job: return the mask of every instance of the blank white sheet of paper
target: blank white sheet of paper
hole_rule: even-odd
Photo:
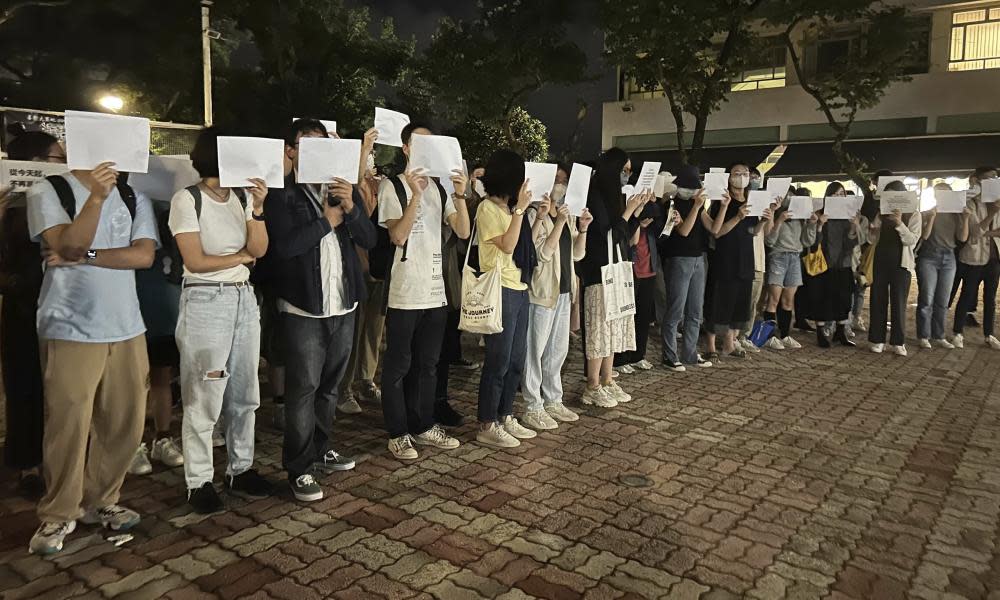
[[[982,202],[992,204],[1000,200],[1000,179],[995,178],[993,179],[985,179],[981,181]]]
[[[194,168],[189,157],[180,155],[154,156],[149,157],[148,169],[146,173],[136,173],[129,177],[128,184],[138,193],[142,193],[152,200],[170,201],[175,193],[180,190],[196,184],[200,181],[200,175]]]
[[[398,147],[402,147],[401,133],[403,128],[410,122],[409,116],[403,113],[379,107],[375,107],[374,127],[378,130],[378,136],[377,143],[380,144]]]
[[[528,183],[528,188],[531,192],[533,201],[537,201],[542,200],[543,195],[550,194],[555,182],[558,168],[557,164],[530,162],[525,162],[525,178]]]
[[[860,207],[854,196],[835,196],[825,198],[824,213],[829,220],[852,220],[856,215]]]
[[[299,158],[297,182],[314,184],[331,183],[337,178],[343,179],[353,184],[357,184],[360,165],[361,140],[352,139],[319,138],[303,137],[299,143]]]
[[[805,196],[791,196],[788,209],[791,219],[800,220],[806,220],[810,218],[813,213],[813,207],[812,198]]]
[[[329,134],[334,134],[337,130],[337,122],[332,120],[317,119],[323,124]],[[297,117],[292,119],[292,122],[303,119],[305,117]]]
[[[284,188],[284,141],[280,139],[220,136],[217,140],[220,180],[221,187],[234,188],[251,186],[250,179],[255,178],[263,179],[269,188]]]
[[[90,170],[104,162],[113,162],[118,172],[143,173],[148,170],[150,135],[149,120],[145,118],[68,110],[65,115],[66,148],[68,169]]]
[[[967,205],[966,191],[938,190],[934,190],[934,197],[936,201],[937,212],[944,214],[955,214],[962,213]]]
[[[455,170],[462,172],[464,167],[459,141],[455,137],[443,136],[414,134],[410,140],[410,150],[408,167],[410,170],[423,169],[427,171],[428,176],[441,178],[450,178]]]
[[[772,194],[772,196],[783,200],[787,195],[792,182],[792,178],[772,178],[768,177],[765,190]]]
[[[705,175],[704,188],[707,194],[709,200],[721,200],[724,193],[728,191],[729,178],[729,174],[724,172],[710,172]]]
[[[747,204],[748,202],[748,216],[753,217],[762,217],[765,210],[771,205],[773,198],[771,194],[765,190],[751,190],[748,195]]]
[[[570,178],[567,187],[565,202],[569,208],[569,211],[572,216],[579,216],[587,204],[592,172],[592,168],[583,164],[574,163],[572,167]]]

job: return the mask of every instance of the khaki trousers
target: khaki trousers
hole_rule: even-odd
[[[125,341],[110,343],[87,343],[58,340],[41,341],[45,400],[45,429],[43,443],[44,475],[47,491],[36,509],[41,522],[69,521],[79,518],[85,510],[101,508],[118,502],[121,485],[141,440],[149,381],[149,369],[145,338],[141,335]]]
[[[373,381],[378,367],[381,342],[384,330],[385,316],[383,308],[384,298],[383,282],[367,278],[366,284],[368,295],[367,299],[357,307],[353,347],[345,374],[339,386],[339,396],[342,400],[348,398],[351,384],[357,381]]]

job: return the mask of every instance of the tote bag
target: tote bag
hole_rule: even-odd
[[[503,332],[502,311],[502,289],[501,272],[498,265],[480,275],[476,275],[476,270],[469,266],[469,255],[474,247],[471,240],[475,239],[475,226],[474,226],[468,250],[465,258],[462,275],[460,316],[459,329],[470,333],[488,335]]]
[[[606,322],[637,314],[636,309],[634,291],[633,263],[629,261],[622,261],[620,256],[619,245],[612,243],[612,232],[609,230],[607,239],[609,263],[601,268]]]

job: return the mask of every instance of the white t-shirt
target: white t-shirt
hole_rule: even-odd
[[[244,249],[247,242],[247,221],[252,218],[252,201],[248,195],[246,210],[242,207],[239,199],[232,190],[226,203],[219,202],[203,189],[200,218],[196,215],[194,197],[187,189],[182,189],[175,194],[171,202],[168,224],[173,235],[195,232],[199,233],[203,251],[206,256],[226,256],[234,254]],[[246,282],[249,277],[249,269],[244,265],[239,265],[218,271],[202,273],[192,273],[185,265],[183,274],[185,278],[196,279],[200,281],[230,283]]]
[[[450,216],[457,212],[450,196],[445,202],[443,213],[440,193],[435,183],[430,179],[423,195],[407,243],[407,261],[401,262],[402,248],[397,246],[393,262],[388,300],[388,308],[415,310],[443,307],[447,305],[442,265],[442,230]],[[403,212],[392,181],[386,179],[381,182],[378,195],[379,225],[387,228],[386,221],[401,219]],[[407,192],[408,205],[413,194],[404,180],[403,185]]]

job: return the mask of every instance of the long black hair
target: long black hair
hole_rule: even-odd
[[[621,190],[622,186],[620,176],[629,159],[628,154],[619,148],[614,147],[601,154],[597,161],[592,186],[600,194],[609,215],[621,215],[624,210],[624,202]]]
[[[18,123],[8,126],[8,132],[16,137],[8,144],[7,152],[11,160],[31,161],[37,159],[44,159],[48,156],[50,147],[58,142],[57,138],[47,133],[39,131],[25,131],[23,125]]]
[[[485,172],[481,180],[488,195],[507,200],[508,208],[516,205],[520,189],[525,179],[524,159],[513,150],[496,150],[490,157],[485,166]]]

